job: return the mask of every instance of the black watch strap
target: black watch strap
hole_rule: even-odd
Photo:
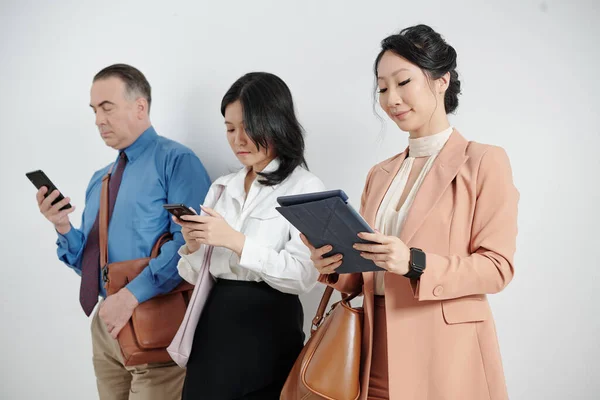
[[[419,280],[426,267],[426,255],[421,249],[417,248],[410,248],[409,272],[404,275],[406,277],[410,279]]]

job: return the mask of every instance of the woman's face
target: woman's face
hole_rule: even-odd
[[[247,134],[245,130],[243,118],[243,109],[239,99],[226,107],[225,112],[225,122],[227,133],[227,138],[232,150],[236,156],[245,167],[250,167],[256,172],[261,172],[275,157],[275,152],[271,144],[268,151],[263,146],[257,147]]]
[[[387,50],[383,55],[377,67],[379,101],[382,108],[401,130],[411,133],[411,137],[423,136],[432,123],[441,116],[445,119],[444,94],[447,87],[446,77],[431,81],[420,68],[392,52]]]

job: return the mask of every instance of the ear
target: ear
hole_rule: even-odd
[[[447,72],[439,78],[436,81],[437,90],[439,94],[444,94],[448,88],[449,86],[451,77],[450,76],[450,72]]]
[[[149,113],[149,109],[147,100],[142,97],[140,97],[136,99],[136,103],[135,105],[137,118],[141,120],[147,117]]]

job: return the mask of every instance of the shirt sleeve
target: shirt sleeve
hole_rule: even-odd
[[[148,266],[133,280],[127,286],[137,300],[141,303],[157,295],[167,293],[175,288],[181,281],[181,277],[178,272],[177,265],[180,258],[178,250],[185,242],[181,233],[181,227],[170,220],[169,224],[170,231],[173,235],[173,240],[162,246],[159,256],[151,260]],[[174,159],[171,166],[166,170],[170,171],[167,177],[167,203],[183,203],[199,211],[199,205],[203,203],[210,186],[210,179],[204,167],[198,157],[192,153],[184,153]]]
[[[256,273],[270,286],[283,292],[293,294],[302,294],[311,290],[315,285],[319,275],[310,258],[310,252],[300,239],[300,232],[288,222],[290,228],[288,240],[284,247],[281,251],[277,251],[270,247],[264,245],[256,238],[246,235],[245,243],[241,255],[239,265]],[[298,193],[305,193],[321,191],[325,189],[324,183],[315,177],[306,183]]]
[[[56,242],[57,248],[57,255],[59,259],[72,269],[79,275],[81,275],[81,261],[87,238],[82,229],[90,221],[86,221],[85,216],[85,208],[82,214],[80,229],[75,228],[72,224],[70,231],[63,235],[57,232],[58,237]],[[87,187],[85,196],[86,202],[85,207],[89,204],[89,196],[92,189],[103,175],[102,170],[96,172],[92,177]]]
[[[57,232],[58,238],[56,242],[57,246],[57,257],[78,274],[81,275],[81,260],[84,247],[84,241],[85,237],[82,231],[76,228],[71,225],[71,229],[64,235]]]

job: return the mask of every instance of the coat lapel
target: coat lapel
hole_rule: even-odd
[[[468,142],[458,131],[454,130],[448,141],[442,149],[433,164],[431,169],[424,180],[416,195],[400,235],[400,239],[406,244],[408,244],[455,177],[468,158],[465,153]]]
[[[372,228],[375,228],[376,215],[383,200],[391,184],[408,154],[408,148],[405,151],[387,162],[381,165],[374,171],[370,182],[367,182],[369,195],[368,196],[364,211],[363,216]]]

